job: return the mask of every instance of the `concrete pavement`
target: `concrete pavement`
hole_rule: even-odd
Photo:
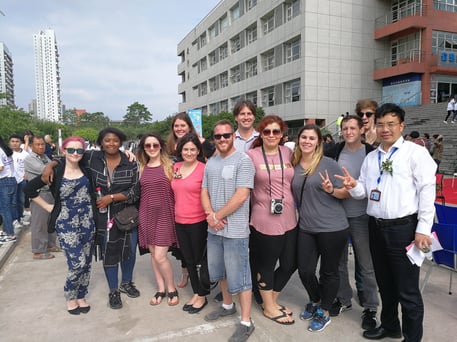
[[[226,341],[232,333],[237,322],[239,314],[211,323],[204,322],[203,316],[218,305],[213,301],[214,293],[209,296],[210,303],[201,313],[192,315],[185,313],[181,308],[191,295],[190,283],[185,289],[179,290],[181,304],[170,308],[165,301],[154,307],[149,305],[150,298],[156,292],[150,260],[150,255],[138,256],[134,276],[134,280],[142,295],[138,298],[132,299],[122,294],[124,307],[119,310],[113,310],[108,307],[108,288],[101,263],[97,261],[93,263],[90,291],[87,298],[93,309],[86,315],[73,316],[67,313],[63,293],[63,286],[66,274],[66,261],[62,253],[55,253],[56,258],[49,260],[33,260],[30,248],[30,231],[24,228],[18,242],[0,247],[0,284],[0,341],[7,341],[150,341]],[[312,333],[307,331],[308,322],[299,321],[298,316],[308,298],[296,272],[283,292],[280,302],[286,305],[293,310],[296,323],[290,326],[282,326],[263,317],[261,309],[253,303],[252,316],[256,329],[250,338],[250,342],[279,341],[367,341],[363,338],[360,326],[362,309],[354,300],[352,310],[333,318],[329,326],[321,333]],[[448,295],[449,271],[434,266],[432,275],[423,292],[425,306],[424,337],[423,341],[457,341],[457,286],[453,285],[454,295]],[[171,257],[175,270],[175,279],[179,279],[180,265]],[[428,264],[423,266],[422,279],[429,268]],[[384,341],[401,341],[386,338]],[[351,273],[353,272],[351,255]]]

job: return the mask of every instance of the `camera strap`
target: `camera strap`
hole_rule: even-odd
[[[267,157],[263,145],[262,148],[262,152],[264,160],[268,174],[269,178],[269,185],[270,197],[272,200],[272,191],[270,169],[267,159]],[[281,181],[282,187],[282,195],[281,199],[284,199],[284,165],[281,151],[280,146],[278,146],[278,150],[280,161],[281,167],[282,183]],[[274,163],[273,166],[274,168]]]

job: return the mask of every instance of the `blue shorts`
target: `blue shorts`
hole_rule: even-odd
[[[249,238],[227,238],[209,233],[207,244],[208,267],[211,282],[220,281],[218,280],[227,279],[228,291],[231,294],[237,294],[244,291],[252,289],[252,284],[249,260]]]

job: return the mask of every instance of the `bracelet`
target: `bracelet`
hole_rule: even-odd
[[[112,194],[110,194],[110,197],[112,201],[112,204],[115,200],[114,199],[114,195]]]
[[[335,189],[333,186],[332,192],[328,193],[331,195],[333,195],[335,191]]]
[[[217,214],[213,213],[213,219],[215,222],[216,225],[219,221],[216,217],[216,215]]]

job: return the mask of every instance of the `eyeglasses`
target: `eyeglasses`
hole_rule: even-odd
[[[357,115],[362,118],[364,117],[362,116],[366,115],[367,118],[369,118],[373,115],[375,114],[372,112],[358,112]]]
[[[228,139],[232,137],[233,135],[233,133],[225,133],[223,134],[215,134],[213,135],[214,139],[219,140],[223,137],[224,139]]]
[[[144,147],[148,149],[156,149],[160,148],[160,144],[159,143],[155,143],[151,144],[152,143],[147,143],[143,145],[145,146]]]
[[[66,151],[70,154],[74,154],[75,152],[79,155],[83,154],[84,153],[84,149],[82,148],[65,148]]]
[[[281,130],[279,129],[264,129],[262,132],[263,135],[268,136],[272,134],[275,136],[279,136],[281,134]]]
[[[393,128],[398,125],[400,125],[400,122],[389,122],[385,123],[376,123],[376,128],[378,128],[382,129],[386,127],[391,129],[392,128]]]

